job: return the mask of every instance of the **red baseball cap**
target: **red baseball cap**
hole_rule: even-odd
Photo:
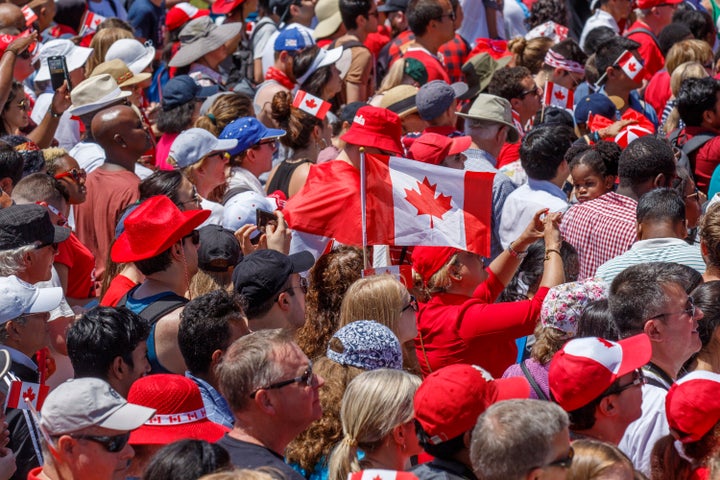
[[[617,342],[595,337],[580,338],[574,339],[565,344],[562,349],[555,354],[551,362],[549,372],[549,388],[557,403],[568,413],[586,405],[597,398],[604,392],[619,378],[649,363],[652,353],[652,349],[649,337],[645,334],[639,334]]]
[[[425,133],[415,140],[409,150],[412,158],[419,161],[435,165],[439,165],[445,158],[465,151],[470,147],[472,140],[470,136],[449,137],[435,133]]]
[[[401,141],[402,131],[401,119],[396,113],[384,108],[366,105],[358,110],[348,131],[340,138],[351,145],[374,147],[399,155],[403,152]]]
[[[683,0],[636,0],[636,4],[637,8],[642,9],[649,9],[653,7],[669,4],[677,4],[682,3]]]
[[[455,247],[437,246],[417,246],[413,248],[412,257],[412,267],[414,271],[420,275],[424,283],[427,283],[432,276],[446,264],[453,255],[461,251]]]
[[[699,440],[720,421],[720,375],[706,371],[693,371],[680,379],[672,385],[666,396],[666,416],[673,436],[684,443],[694,442]]]
[[[142,377],[133,383],[128,394],[128,402],[156,409],[156,414],[131,433],[129,443],[133,445],[142,445],[147,444],[162,445],[183,439],[194,439],[205,440],[212,443],[220,439],[229,429],[208,419],[199,388],[195,382],[181,375],[169,374],[159,374]]]
[[[455,364],[440,369],[430,374],[423,380],[414,397],[415,418],[427,434],[430,442],[435,445],[452,439],[472,429],[476,423],[479,416],[491,405],[502,400],[515,399],[526,399],[530,397],[530,385],[524,377],[517,377],[495,380],[479,367],[465,364]]]
[[[167,11],[165,22],[169,31],[173,31],[180,28],[191,20],[209,15],[210,11],[206,9],[200,9],[186,2],[182,2],[174,6]]]
[[[211,9],[214,14],[227,14],[231,12],[246,0],[216,0],[212,5]]]
[[[163,195],[157,195],[143,202],[124,220],[124,231],[117,239],[111,250],[111,257],[114,262],[121,263],[132,262],[151,258],[163,252],[189,234],[205,221],[211,214],[211,210],[196,210],[182,211],[167,197]]]

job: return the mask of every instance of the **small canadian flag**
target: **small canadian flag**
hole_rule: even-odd
[[[299,90],[295,96],[293,103],[293,106],[321,120],[324,119],[331,106],[329,102],[301,90]]]
[[[645,75],[644,70],[642,63],[634,56],[632,52],[626,50],[618,59],[616,63],[625,73],[630,79],[635,80],[639,75],[641,80]]]
[[[546,84],[545,91],[544,106],[555,106],[561,108],[572,110],[574,105],[573,98],[573,91],[566,88],[553,82],[548,81]]]
[[[32,8],[31,8],[27,5],[26,5],[22,7],[22,11],[25,19],[26,26],[31,26],[34,22],[38,20],[38,18]]]
[[[31,404],[35,410],[39,411],[49,391],[49,387],[46,385],[20,381],[22,380],[14,380],[11,383],[7,398],[6,408],[29,409]]]
[[[84,16],[79,35],[82,36],[96,31],[98,25],[104,21],[106,17],[99,15],[87,10]]]
[[[401,282],[405,287],[409,289],[413,287],[412,267],[409,265],[391,265],[389,266],[363,269],[362,273],[362,277],[370,276],[374,275],[387,274],[391,275]]]

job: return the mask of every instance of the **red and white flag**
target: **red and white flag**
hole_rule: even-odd
[[[22,380],[14,380],[11,383],[6,402],[6,408],[12,408],[29,410],[31,405],[35,410],[39,411],[49,391],[49,387],[46,385],[20,381]]]
[[[623,70],[630,79],[635,80],[636,77],[640,76],[640,79],[644,78],[645,76],[644,68],[641,62],[635,57],[631,51],[626,50],[618,59],[615,63]]]
[[[368,469],[348,474],[348,480],[418,480],[418,477],[409,472],[381,469]]]
[[[308,114],[312,115],[321,120],[323,120],[330,109],[331,105],[330,103],[318,97],[312,95],[299,89],[294,98],[293,107],[297,108]]]
[[[390,265],[382,267],[364,269],[362,272],[362,277],[365,277],[375,275],[388,274],[394,277],[410,290],[413,286],[413,282],[412,267],[409,265]]]
[[[367,196],[366,215],[368,244],[382,244],[402,246],[424,245],[429,246],[451,246],[486,256],[490,255],[491,196],[494,173],[486,172],[472,172],[431,165],[398,157],[391,157],[367,154],[365,163]]]
[[[38,20],[38,17],[32,8],[31,8],[27,5],[26,5],[22,7],[22,11],[25,19],[25,22],[26,26],[30,27],[34,22]]]
[[[104,21],[105,17],[94,13],[87,9],[83,18],[79,35],[82,36],[96,31],[98,25]]]
[[[553,82],[547,81],[545,89],[544,106],[553,106],[565,109],[572,110],[574,105],[573,98],[573,91],[566,88]]]

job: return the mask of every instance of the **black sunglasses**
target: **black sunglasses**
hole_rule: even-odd
[[[567,469],[571,467],[574,456],[574,449],[570,445],[568,453],[565,457],[558,459],[546,465],[546,467],[557,467]]]
[[[110,453],[117,453],[124,449],[128,443],[130,436],[130,432],[114,436],[103,436],[81,435],[70,435],[72,438],[92,441],[101,445]]]
[[[311,387],[313,385],[314,375],[312,368],[312,361],[309,361],[308,366],[304,373],[300,376],[295,378],[279,382],[263,387],[261,387],[255,390],[250,394],[250,398],[254,398],[259,390],[263,390],[278,389],[290,385],[294,383],[303,383],[307,386]]]
[[[183,236],[183,241],[188,238],[190,238],[193,245],[199,245],[200,243],[200,235],[198,230],[193,230],[192,232],[184,237]]]
[[[411,295],[410,296],[409,302],[401,311],[401,313],[405,311],[410,308],[415,312],[419,311],[418,310],[418,303],[415,297]]]

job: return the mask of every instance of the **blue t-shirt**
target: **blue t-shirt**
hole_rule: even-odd
[[[128,20],[135,30],[135,32],[138,36],[151,41],[154,47],[159,48],[163,47],[164,41],[162,34],[163,31],[162,26],[165,20],[165,0],[162,1],[160,6],[155,6],[150,0],[135,0],[132,4],[128,13]]]

